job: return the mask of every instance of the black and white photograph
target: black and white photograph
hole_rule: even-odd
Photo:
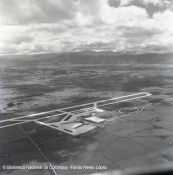
[[[173,0],[0,0],[0,175],[167,175],[173,175]]]

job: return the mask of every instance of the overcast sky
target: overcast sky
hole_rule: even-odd
[[[173,51],[173,0],[0,0],[0,54],[25,54],[49,52],[63,52],[87,50],[101,51],[102,50],[120,52],[132,51],[135,52],[147,52],[158,51],[160,52]]]

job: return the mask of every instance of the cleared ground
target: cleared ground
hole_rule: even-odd
[[[33,123],[28,123],[19,127],[4,128],[0,130],[0,160],[1,168],[3,164],[16,165],[50,165],[81,165],[103,165],[108,167],[108,170],[124,169],[159,164],[172,163],[173,159],[172,150],[173,134],[173,117],[172,102],[164,101],[173,98],[173,68],[170,63],[160,64],[149,64],[152,62],[133,64],[128,63],[110,64],[78,64],[58,63],[56,59],[39,61],[28,60],[24,61],[14,60],[0,64],[0,111],[1,109],[0,119],[4,120],[29,114],[62,108],[125,95],[141,92],[148,92],[153,94],[153,96],[145,98],[117,104],[103,108],[109,111],[104,117],[110,120],[101,128],[93,132],[78,138],[73,137]],[[55,172],[48,170],[14,170],[6,171],[1,169],[0,174],[20,174],[25,175],[44,174],[48,175]],[[88,170],[54,170],[59,174],[84,174],[97,171],[95,170]],[[46,159],[42,154],[46,155]]]

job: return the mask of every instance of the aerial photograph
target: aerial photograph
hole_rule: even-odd
[[[173,175],[173,0],[168,0],[0,0],[0,7],[0,175],[151,175]]]

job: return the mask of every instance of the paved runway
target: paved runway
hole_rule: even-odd
[[[60,118],[64,117],[65,115],[66,114],[70,112],[74,112],[82,110],[87,110],[93,107],[94,103],[94,102],[92,103],[82,104],[80,105],[63,108],[59,109],[55,109],[55,110],[38,113],[32,114],[25,116],[13,117],[6,119],[1,119],[0,122],[0,129],[7,127],[14,126],[21,124],[27,123],[35,120],[36,121],[44,119],[53,118],[53,117]],[[152,95],[146,92],[142,92],[140,93],[132,94],[120,97],[116,97],[111,99],[108,99],[100,101],[96,101],[98,106],[99,107],[106,106],[123,102],[131,101],[133,100],[143,98]]]
[[[36,124],[27,123],[21,126],[26,134],[21,137],[19,131],[17,136],[19,141],[16,143],[17,138],[10,138],[11,134],[7,137],[2,138],[3,143],[9,143],[13,150],[6,149],[6,154],[10,154],[12,163],[22,162],[25,164],[35,165],[36,164],[42,165],[48,163],[39,153],[37,149],[37,154],[33,152],[29,155],[35,155],[35,158],[30,157],[26,152],[26,147],[30,145],[29,150],[36,150],[34,146],[26,137],[27,134],[43,153],[51,164],[53,166],[57,166],[62,165],[70,167],[72,165],[78,165],[93,166],[98,165],[107,166],[108,170],[124,169],[149,166],[169,163],[173,163],[173,115],[171,99],[166,99],[167,103],[148,104],[135,108],[138,109],[130,113],[121,110],[121,113],[114,111],[109,113],[110,121],[103,127],[96,131],[87,135],[77,138],[72,137],[47,128],[41,128],[36,126]],[[82,170],[78,169],[69,169],[67,170],[55,169],[56,174],[71,175],[91,173],[97,171],[93,169]],[[22,171],[24,175],[34,174],[34,171]],[[13,170],[10,174],[19,174],[21,171],[17,170]],[[42,174],[42,171],[35,171],[36,174]],[[46,172],[45,169],[44,174],[50,174],[53,172]],[[4,128],[7,132],[7,129],[12,129],[13,127],[8,128]],[[23,161],[27,158],[27,162]],[[32,160],[37,160],[36,162]],[[27,144],[23,143],[27,142]]]

